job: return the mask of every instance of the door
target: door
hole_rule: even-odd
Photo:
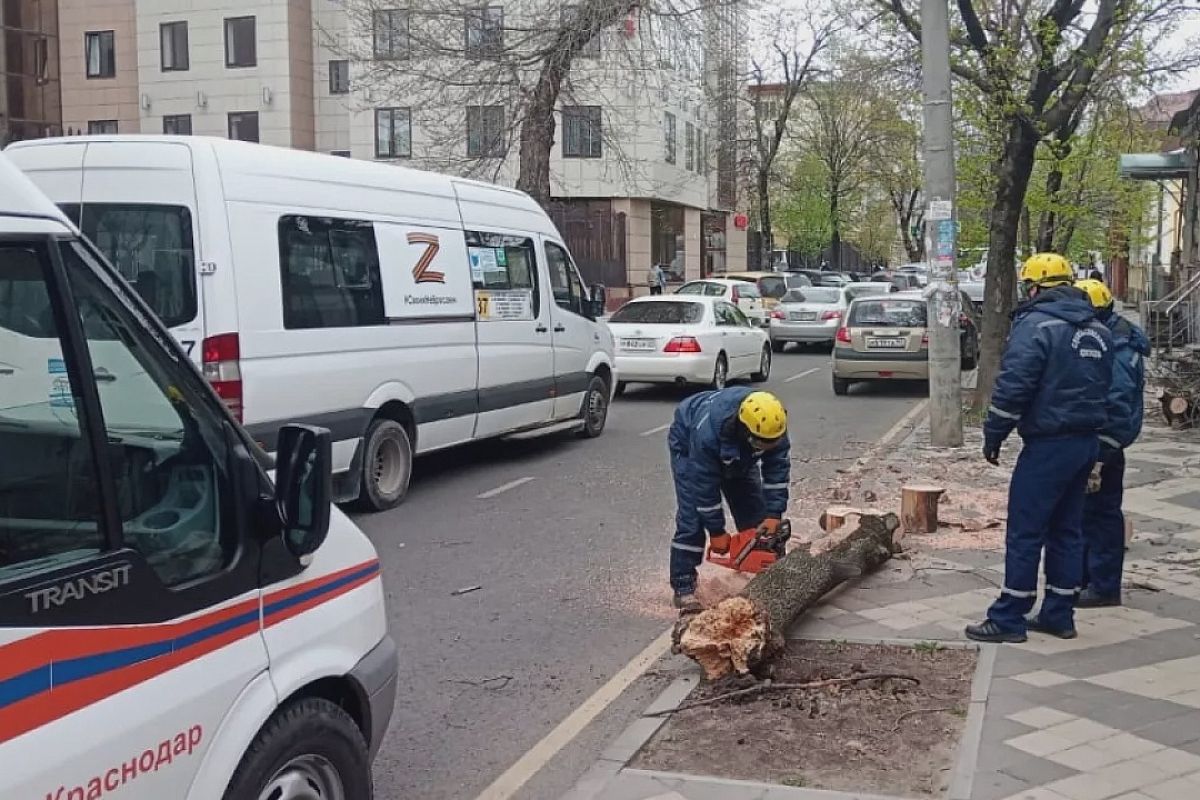
[[[554,406],[554,419],[569,419],[579,414],[590,376],[587,369],[591,355],[600,344],[600,332],[597,323],[585,316],[588,297],[575,265],[565,247],[558,243],[543,239],[544,249],[549,272],[549,283],[554,302],[550,309],[552,326],[556,391]]]
[[[721,333],[722,348],[725,352],[728,360],[730,377],[741,376],[751,371],[747,359],[748,338],[751,334],[747,318],[739,309],[730,303],[722,301],[716,303],[714,309],[718,328]]]
[[[0,305],[0,323],[17,363],[48,359],[36,370],[0,372],[0,595],[0,712],[0,762],[5,765],[5,797],[97,797],[110,793],[141,800],[184,796],[218,730],[237,698],[254,683],[268,689],[266,652],[261,636],[258,539],[241,533],[251,517],[248,496],[232,472],[266,480],[238,447],[224,411],[160,329],[151,330],[89,249],[78,243],[0,237],[0,298],[19,292],[25,309],[14,325],[11,306]],[[95,375],[119,375],[117,380],[98,384]]]
[[[517,234],[474,230],[466,232],[467,251],[475,294],[478,353],[478,412],[475,437],[485,437],[548,423],[553,415],[555,390],[553,341],[551,331],[550,292],[538,263],[535,243],[532,237]]]

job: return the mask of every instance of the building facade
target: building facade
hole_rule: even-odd
[[[519,98],[537,74],[522,74],[503,89],[483,85],[508,57],[543,45],[531,42],[529,30],[564,30],[578,5],[550,0],[504,0],[481,9],[473,3],[439,0],[419,4],[398,0],[394,9],[382,0],[59,0],[57,31],[62,42],[62,128],[70,133],[160,133],[222,136],[448,172],[513,185],[518,179],[521,132]],[[737,84],[741,57],[737,3],[716,3],[690,27],[637,11],[605,29],[574,60],[556,108],[556,135],[550,162],[552,213],[588,278],[608,285],[615,300],[644,291],[651,264],[660,262],[676,281],[745,267],[746,230],[738,225]],[[470,74],[485,76],[468,88],[456,88]],[[429,64],[440,64],[441,76],[431,80]]]
[[[59,80],[60,55],[59,50],[58,10],[55,0],[4,0],[0,5],[0,123],[0,147],[17,140],[61,134],[62,130],[61,95]]]

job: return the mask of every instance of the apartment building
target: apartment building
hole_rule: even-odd
[[[4,0],[0,5],[0,147],[17,140],[61,134],[62,124],[59,79],[58,13],[55,0]]]
[[[503,47],[522,48],[522,37],[539,24],[561,25],[579,5],[551,0],[499,0],[481,8],[468,2],[396,0],[395,9],[380,0],[59,0],[63,129],[73,133],[166,133],[222,136],[455,173],[513,185],[518,176],[520,140],[518,98],[490,89],[456,90],[457,75],[485,72]],[[717,2],[690,28],[635,12],[602,32],[574,62],[556,112],[557,134],[550,163],[552,212],[587,277],[609,285],[615,298],[643,290],[651,263],[662,263],[678,281],[745,266],[746,232],[737,190],[737,84],[741,43],[737,2]],[[444,82],[428,79],[433,62],[441,64]]]

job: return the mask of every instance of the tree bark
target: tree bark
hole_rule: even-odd
[[[1046,178],[1045,192],[1047,201],[1051,207],[1041,214],[1037,239],[1037,252],[1049,252],[1054,251],[1058,225],[1058,214],[1053,207],[1059,200],[1059,195],[1062,189],[1064,175],[1062,170],[1061,161],[1056,161]]]
[[[828,551],[813,556],[801,549],[794,550],[749,582],[740,594],[696,615],[680,619],[674,631],[675,651],[686,654],[699,663],[708,679],[717,679],[733,673],[761,672],[782,649],[787,628],[798,616],[847,579],[875,570],[892,556],[895,547],[893,537],[899,523],[895,514],[861,516],[857,529]]]
[[[1020,217],[1034,164],[1038,135],[1020,120],[1011,120],[1005,150],[996,165],[997,185],[989,226],[989,246],[978,379],[973,408],[978,413],[988,407],[1010,325],[1010,315],[1015,302],[1017,275],[1016,258],[1016,239]]]
[[[939,526],[938,513],[938,504],[945,491],[943,487],[927,485],[907,485],[902,487],[901,525],[905,534],[924,534],[937,532]]]
[[[759,169],[757,179],[757,188],[759,209],[760,239],[760,270],[773,270],[772,258],[773,254],[773,230],[771,212],[769,174],[769,167]]]
[[[831,229],[830,246],[831,250],[830,265],[832,270],[837,271],[841,270],[841,241],[839,211],[839,201],[840,187],[831,183],[830,202],[830,221]]]

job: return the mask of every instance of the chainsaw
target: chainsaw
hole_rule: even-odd
[[[782,520],[774,534],[762,533],[756,528],[746,529],[730,536],[730,547],[725,553],[714,552],[710,545],[706,554],[707,560],[713,564],[737,571],[749,573],[761,573],[785,555],[785,546],[791,535],[790,521]]]

